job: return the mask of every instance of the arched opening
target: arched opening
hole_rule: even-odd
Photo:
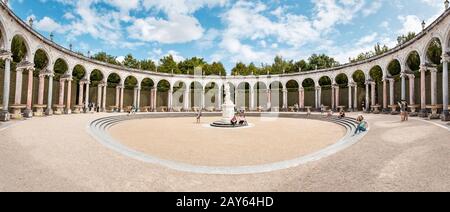
[[[401,100],[401,65],[399,61],[395,59],[388,64],[387,70],[389,75],[394,78],[394,103],[395,103]],[[390,100],[390,94],[388,94]]]
[[[213,111],[217,104],[218,97],[217,99],[218,86],[217,83],[213,82],[210,82],[206,84],[205,89],[205,108],[209,111]]]
[[[170,89],[170,85],[169,81],[165,80],[162,80],[158,82],[157,87],[157,107],[158,111],[168,111],[165,109],[168,109],[168,96]]]
[[[181,81],[178,81],[174,83],[173,88],[173,107],[175,112],[181,112],[182,108],[183,110],[185,98],[184,97],[187,87],[185,83]]]
[[[120,97],[116,94],[119,94],[116,92],[118,92],[116,88],[120,85],[121,81],[121,77],[118,74],[114,73],[110,73],[107,79],[107,92],[106,105],[110,107],[113,106],[118,107],[119,105]]]
[[[383,93],[382,92],[382,88],[383,72],[381,67],[377,65],[377,66],[372,67],[369,72],[369,75],[371,79],[375,82],[375,100],[374,105],[380,104],[380,101],[381,103]]]
[[[53,89],[53,96],[54,102],[58,101],[64,106],[64,102],[68,99],[67,95],[71,95],[71,99],[75,99],[76,92],[75,94],[69,93],[71,94],[64,95],[64,99],[59,99],[59,96],[58,96],[61,84],[58,81],[68,73],[69,69],[68,65],[66,61],[60,58],[59,58],[55,61],[53,69],[54,76]],[[37,54],[35,56],[35,61],[39,60],[38,64],[39,63],[42,63],[41,62],[43,55],[36,53]],[[48,78],[46,81],[47,85],[45,85],[45,93],[47,93],[48,86]],[[76,90],[76,85],[72,84],[71,86],[72,90]],[[66,105],[66,109],[71,109],[71,105]],[[38,65],[35,62],[35,66],[39,66]],[[35,73],[37,77],[39,73]],[[38,86],[38,83],[33,83],[35,84]],[[36,59],[38,56],[40,58]],[[41,66],[42,68],[41,64],[39,64],[40,67]],[[39,88],[37,87],[36,87],[37,90]],[[58,111],[59,113],[62,111]],[[44,69],[43,67],[41,70]],[[46,101],[45,104],[47,104]],[[73,104],[73,102],[70,103]]]
[[[11,45],[11,50],[13,62],[13,64],[16,64],[22,61],[24,61],[28,60],[29,50],[28,45],[23,37],[19,35],[15,35],[12,40]],[[15,70],[15,67],[14,69],[11,70]]]
[[[84,100],[80,99],[84,96],[84,93],[89,92],[90,94],[90,91],[85,91],[84,88],[80,88],[80,82],[85,78],[86,72],[85,68],[84,67],[80,65],[76,65],[73,70],[72,73],[73,84],[78,85],[75,90],[76,92],[76,96],[80,98],[74,98],[76,99],[76,104],[78,105],[82,105]],[[81,92],[82,90],[83,94]]]
[[[155,87],[154,81],[152,79],[148,78],[144,78],[141,83],[141,96],[140,107],[147,107],[147,111],[149,111],[150,110],[152,105],[151,94],[152,89]]]
[[[270,84],[270,93],[271,91],[270,100],[270,109],[273,111],[280,111],[283,106],[283,84],[279,81],[275,81]]]
[[[250,92],[250,84],[247,82],[242,82],[238,85],[237,90],[237,101],[236,108],[240,110],[249,110],[250,106],[250,95],[249,90]]]
[[[269,109],[267,107],[267,87],[265,83],[261,82],[257,82],[254,87],[255,93],[255,106],[256,106],[258,110],[265,110]]]
[[[428,45],[425,53],[426,59],[426,63],[430,71],[427,71],[426,90],[427,101],[432,105],[437,105],[442,104],[443,97],[442,88],[442,74],[443,64],[441,63],[442,59],[442,45],[441,41],[437,38],[433,38]],[[435,86],[434,87],[435,91],[431,90],[433,89],[432,82]],[[437,69],[437,72],[433,72],[432,69]],[[433,98],[435,100],[433,103]]]
[[[288,92],[287,105],[288,107],[292,107],[296,104],[300,105],[299,98],[299,85],[297,81],[295,80],[291,80],[286,83],[286,87]]]
[[[420,67],[421,61],[419,53],[416,51],[410,52],[406,59],[406,66],[411,75],[407,78],[409,86],[407,86],[407,90],[408,90],[407,94],[409,101],[410,105],[415,105],[413,104],[419,103],[419,105],[421,100],[420,95],[420,89],[416,89],[421,87],[420,86],[420,79],[421,81]]]
[[[304,89],[304,101],[305,107],[314,107],[315,105],[315,88],[316,86],[314,80],[310,78],[308,78],[304,80],[303,79],[302,86]]]
[[[93,92],[91,98],[92,96],[92,102],[94,102],[98,105],[96,106],[101,106],[102,102],[102,95],[103,89],[100,85],[103,83],[104,79],[103,73],[99,70],[98,69],[94,69],[90,74],[90,78],[89,76],[90,81],[90,85],[91,87],[95,87],[97,88],[96,92]]]
[[[125,108],[126,106],[125,110],[128,111],[132,108],[131,107],[135,105],[136,98],[134,91],[135,93],[135,89],[138,84],[137,78],[133,76],[129,76],[125,78],[124,85],[124,95],[123,99],[124,103],[123,104]]]
[[[332,105],[331,102],[331,98],[332,94],[331,89],[332,82],[331,78],[327,76],[324,76],[319,79],[319,84],[321,88],[321,97],[320,95],[321,100],[321,104],[328,107],[329,109]]]
[[[363,110],[362,104],[365,103],[365,87],[366,77],[363,71],[362,70],[358,70],[354,72],[352,76],[353,80],[356,84],[357,88],[358,87],[356,96],[357,110]]]
[[[199,108],[199,110],[202,106],[202,103],[203,87],[201,83],[196,81],[195,81],[190,84],[191,93],[190,100],[190,107],[193,108]]]
[[[336,76],[335,81],[337,85],[339,88],[338,94],[337,94],[339,98],[337,98],[339,102],[336,102],[336,106],[342,106],[347,105],[348,107],[348,91],[349,87],[348,86],[349,82],[348,78],[346,74],[343,73]]]
[[[33,61],[35,69],[33,73],[33,91],[38,91],[38,87],[39,87],[38,81],[39,73],[48,69],[49,63],[49,58],[47,54],[44,50],[40,49],[39,49],[35,52],[34,61]],[[38,92],[33,92],[33,99],[32,103],[33,105],[38,103]],[[60,67],[61,69],[65,68],[66,72],[68,70],[67,65],[65,62],[59,66],[62,66]],[[28,75],[29,73],[30,72],[25,73]],[[55,67],[54,71],[55,69],[56,71],[56,65]]]
[[[15,35],[12,40],[11,45],[12,61],[11,65],[10,86],[10,90],[9,101],[11,106],[16,105],[16,106],[21,105],[25,102],[27,96],[25,92],[24,94],[25,89],[23,89],[27,83],[27,78],[22,76],[27,72],[22,70],[18,71],[17,68],[18,64],[22,62],[30,62],[28,57],[29,51],[28,45],[23,37],[19,35]]]

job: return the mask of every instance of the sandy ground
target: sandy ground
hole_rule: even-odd
[[[382,115],[366,115],[372,130],[358,143],[329,157],[297,167],[263,174],[237,175],[209,175],[188,173],[171,170],[163,167],[134,160],[106,148],[92,138],[86,131],[87,124],[94,119],[106,116],[108,114],[84,115],[77,115],[36,118],[18,123],[0,132],[0,191],[450,191],[450,152],[449,131],[430,123],[413,120],[407,123],[400,123],[398,116]],[[160,132],[163,133],[177,133],[172,131]]]
[[[281,118],[251,118],[247,120],[255,126],[243,129],[228,129],[210,128],[203,126],[221,119],[218,117],[204,117],[201,124],[195,124],[195,118],[170,118],[135,120],[123,122],[110,128],[109,132],[115,140],[133,149],[162,159],[186,163],[194,165],[217,166],[235,166],[258,165],[294,159],[317,151],[337,142],[345,135],[346,131],[344,127],[327,122],[312,120]]]

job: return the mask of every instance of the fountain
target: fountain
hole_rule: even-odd
[[[226,83],[224,87],[225,96],[224,103],[222,106],[222,119],[211,124],[211,126],[216,127],[240,127],[239,125],[233,126],[231,123],[231,121],[235,113],[235,105],[231,100],[230,88],[229,84]]]

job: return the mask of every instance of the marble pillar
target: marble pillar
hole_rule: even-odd
[[[448,62],[450,61],[450,57],[446,55],[442,57],[443,67],[443,72],[442,76],[443,78],[442,85],[443,93],[443,111],[441,117],[442,121],[450,121],[449,107],[449,103],[448,84],[449,84],[448,81],[449,76],[448,73]]]
[[[50,74],[48,77],[49,82],[48,85],[48,91],[47,104],[47,108],[45,112],[47,116],[53,115],[53,111],[52,107],[53,101],[52,102],[53,94],[53,74]]]
[[[106,82],[103,86],[103,89],[102,102],[101,112],[105,112],[106,111],[106,107],[107,93],[107,84]]]
[[[120,103],[119,108],[120,110],[118,111],[123,112],[124,112],[124,86],[121,86],[120,89]]]
[[[376,104],[376,82],[372,82],[370,83],[371,87],[371,106],[375,106]]]
[[[348,87],[348,111],[351,112],[353,111],[352,100],[352,88],[353,86],[349,84]]]
[[[0,112],[0,121],[1,121],[5,122],[10,120],[9,107],[10,79],[10,70],[11,56],[7,56],[9,57],[5,58],[5,69],[4,73],[3,92],[2,109]]]
[[[285,112],[288,108],[288,91],[287,89],[283,89],[282,91],[283,95],[283,107],[282,107]]]
[[[80,81],[79,84],[79,91],[78,102],[78,106],[84,106],[83,102],[84,96],[83,98],[84,92],[84,83]]]
[[[363,109],[365,112],[369,112],[370,110],[370,105],[369,92],[369,88],[370,82],[366,82],[365,85],[365,108]]]
[[[431,74],[431,105],[437,105],[437,69],[432,69],[430,70]]]
[[[120,86],[116,86],[116,93],[115,104],[116,110],[119,110],[120,102]]]
[[[387,79],[383,79],[383,110],[384,112],[388,111],[388,107],[387,92]]]
[[[15,98],[14,105],[18,106],[21,105],[22,91],[22,87],[23,73],[23,69],[16,69],[16,77],[15,94]]]
[[[336,112],[337,110],[340,105],[340,89],[339,85],[336,85],[335,90],[335,106]]]
[[[137,98],[136,109],[139,113],[141,111],[140,108],[140,103],[141,93],[141,89],[142,88],[138,87],[136,93],[137,91]]]
[[[30,68],[29,70],[28,68],[28,82],[27,93],[27,97],[26,108],[24,112],[24,116],[27,118],[31,118],[33,115],[32,107],[33,91],[33,74],[34,68]]]
[[[409,82],[409,99],[410,105],[415,105],[415,76],[414,74],[410,74],[409,76],[408,74]]]
[[[102,106],[102,96],[103,86],[102,84],[98,84],[97,89],[97,105],[100,109]]]
[[[358,87],[357,83],[355,83],[354,88],[354,99],[353,97],[354,104],[354,108],[353,106],[354,111],[358,111]]]
[[[72,113],[71,106],[72,103],[71,102],[72,92],[71,94],[72,84],[72,79],[67,79],[67,90],[66,109],[65,113],[67,114],[71,114]]]
[[[249,110],[252,111],[256,110],[255,109],[255,92],[253,88],[250,88],[250,106]]]
[[[85,83],[86,89],[85,94],[85,98],[84,107],[86,112],[90,112],[87,110],[89,110],[90,98],[90,83],[89,81]]]
[[[420,70],[420,77],[421,75],[420,84],[420,88],[421,108],[419,115],[421,117],[427,117],[428,115],[428,113],[426,109],[426,72],[427,70],[425,65],[421,65]]]
[[[405,73],[401,73],[401,100],[403,100],[401,101],[406,100],[406,75]]]
[[[334,110],[336,109],[335,100],[336,96],[335,98],[335,90],[336,86],[334,85],[332,85],[331,88],[331,108],[329,109]]]
[[[183,99],[183,105],[184,105],[183,109],[185,112],[190,111],[190,103],[189,98],[190,100],[189,96],[190,92],[190,88],[186,88],[184,92]],[[220,109],[221,105],[219,102],[219,107]]]

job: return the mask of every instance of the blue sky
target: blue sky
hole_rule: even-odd
[[[358,53],[370,50],[377,42],[393,47],[396,43],[396,36],[412,31],[420,31],[422,19],[429,24],[444,11],[444,0],[267,0],[253,1],[231,0],[10,0],[10,6],[21,19],[28,20],[31,16],[35,21],[34,28],[47,37],[52,31],[55,35],[54,41],[67,48],[72,43],[74,50],[86,53],[104,51],[120,58],[129,53],[140,59],[149,59],[157,60],[167,54],[172,54],[178,60],[195,56],[201,57],[210,62],[221,60],[229,71],[239,61],[246,63],[254,62],[258,64],[271,62],[276,55],[280,55],[287,59],[299,60],[308,58],[312,53],[324,53],[334,57],[342,63],[346,63],[349,57],[355,57]]]

